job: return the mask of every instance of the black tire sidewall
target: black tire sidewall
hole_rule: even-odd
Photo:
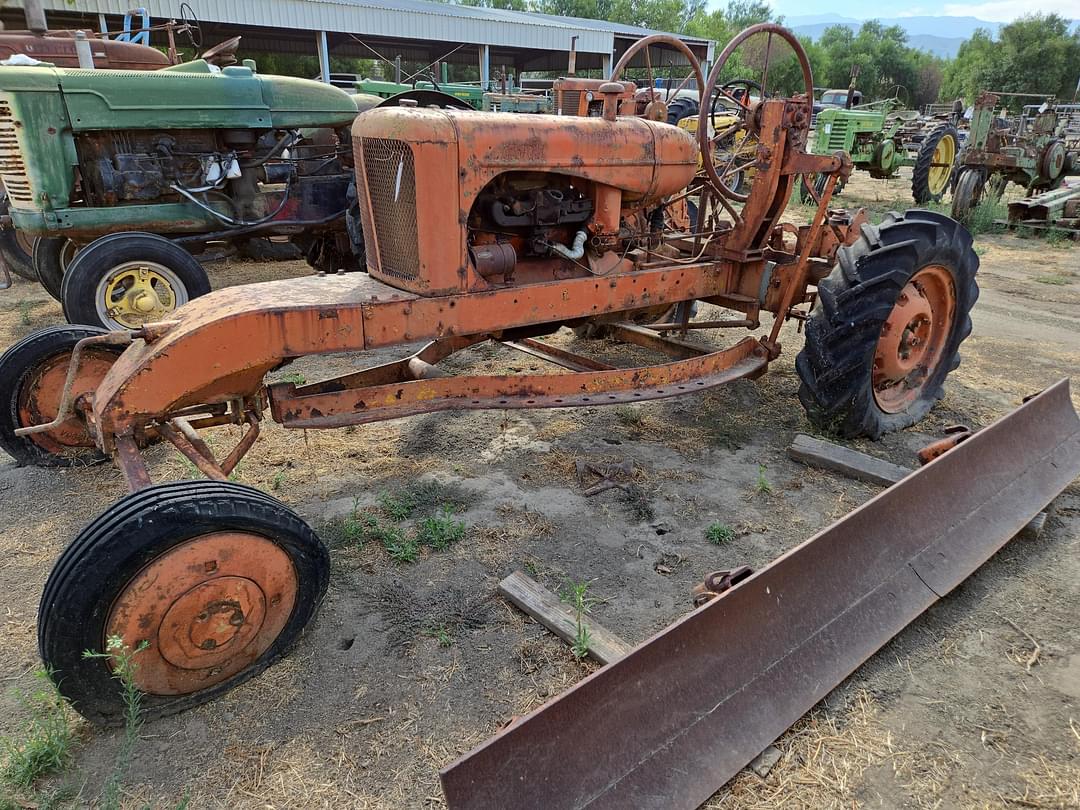
[[[103,322],[97,311],[95,298],[100,281],[119,264],[130,261],[151,261],[168,267],[177,277],[185,289],[189,301],[210,292],[209,278],[197,260],[180,246],[161,236],[138,232],[123,232],[102,237],[81,249],[64,273],[61,300],[66,320],[70,323],[85,323],[106,328],[124,328]]]
[[[7,349],[0,357],[0,447],[16,460],[19,465],[54,466],[78,466],[100,462],[105,457],[97,453],[88,452],[77,459],[52,455],[28,438],[15,436],[14,430],[19,427],[18,399],[28,376],[36,369],[53,357],[71,351],[79,339],[105,333],[96,327],[63,325],[44,328],[29,335]]]
[[[25,280],[34,281],[38,280],[37,274],[34,269],[32,256],[25,251],[18,241],[16,228],[12,227],[0,228],[0,250],[11,271]]]
[[[952,186],[952,176],[948,178],[941,192],[933,194],[929,186],[929,177],[932,166],[934,153],[941,140],[947,135],[953,138],[954,148],[954,160],[959,151],[959,134],[955,127],[949,124],[945,124],[935,129],[927,136],[919,147],[912,173],[912,195],[915,202],[920,205],[940,201],[944,195]]]
[[[68,240],[62,237],[37,237],[34,242],[32,260],[37,279],[44,289],[57,301],[62,301],[61,295],[64,273],[62,265],[62,255]]]
[[[153,718],[179,712],[215,698],[251,678],[284,656],[300,637],[316,612],[329,582],[329,552],[308,525],[289,508],[259,490],[229,482],[198,480],[153,486],[130,495],[110,507],[85,528],[59,558],[46,584],[39,611],[38,628],[39,651],[62,693],[84,717],[98,724],[113,725],[122,721],[123,705],[119,685],[103,658],[85,659],[83,651],[103,652],[107,619],[114,601],[133,577],[154,559],[175,546],[202,535],[231,530],[250,532],[271,540],[287,553],[296,568],[298,587],[294,608],[282,631],[262,656],[242,671],[219,684],[193,694],[173,696],[142,695],[143,716]]]

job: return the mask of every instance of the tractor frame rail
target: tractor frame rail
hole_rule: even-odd
[[[449,808],[457,810],[488,808],[694,808],[705,800],[902,629],[982,565],[1080,474],[1080,419],[1072,407],[1067,380],[1062,380],[763,568],[505,730],[443,770],[440,777]]]

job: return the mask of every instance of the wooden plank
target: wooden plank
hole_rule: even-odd
[[[912,469],[873,457],[864,453],[803,434],[796,434],[795,439],[787,451],[790,458],[807,464],[843,474],[855,479],[888,486],[896,483],[910,473]]]
[[[790,458],[803,463],[843,474],[849,477],[871,483],[891,486],[912,472],[911,468],[885,461],[856,450],[803,434],[797,434],[787,451]],[[1034,540],[1040,537],[1048,517],[1048,511],[1044,510],[1037,515],[1018,533],[1024,539]]]
[[[565,641],[573,644],[576,638],[576,620],[574,612],[553,594],[520,571],[516,571],[499,583],[498,589],[499,593]],[[632,650],[632,646],[591,619],[582,623],[589,629],[589,654],[601,663],[608,664],[621,658]]]

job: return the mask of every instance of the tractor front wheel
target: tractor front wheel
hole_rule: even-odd
[[[946,124],[937,128],[925,138],[919,148],[913,169],[912,182],[912,192],[914,201],[920,205],[940,201],[944,194],[950,187],[954,164],[958,149],[959,136],[955,127],[950,124]]]
[[[961,222],[968,222],[973,212],[981,200],[986,182],[986,178],[981,170],[974,168],[963,168],[959,174],[953,194],[951,213],[953,218]]]
[[[960,364],[959,347],[971,330],[970,311],[979,295],[975,276],[979,265],[968,230],[953,220],[936,212],[913,210],[901,215],[890,213],[878,227],[865,226],[858,241],[839,250],[837,267],[818,286],[817,302],[806,323],[806,341],[795,362],[802,383],[798,395],[812,423],[818,428],[846,437],[876,437],[917,423],[943,395],[944,378]]]
[[[13,345],[0,356],[0,447],[22,465],[51,466],[76,466],[99,462],[105,458],[95,449],[95,442],[85,422],[77,413],[80,402],[93,393],[121,351],[122,347],[100,345],[87,347],[82,353],[78,372],[72,384],[71,393],[76,405],[76,414],[49,431],[22,436],[15,436],[15,429],[53,422],[59,411],[72,354],[76,344],[83,338],[104,334],[104,330],[91,327],[63,325],[45,328],[29,335]]]
[[[100,725],[123,723],[125,700],[116,669],[128,661],[127,674],[142,696],[141,709],[148,719],[172,714],[211,700],[269,667],[289,651],[315,614],[328,585],[330,563],[327,549],[307,524],[289,508],[258,490],[229,482],[198,480],[150,486],[117,502],[86,527],[57,560],[44,589],[38,616],[39,653],[62,693],[84,717]]]
[[[149,233],[127,232],[101,237],[80,250],[64,274],[61,295],[65,318],[71,323],[85,323],[113,330],[136,329],[148,322],[166,320],[175,309],[211,290],[206,272],[196,259],[182,247],[163,237]]]

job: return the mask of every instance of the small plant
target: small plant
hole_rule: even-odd
[[[715,522],[708,526],[705,532],[706,539],[711,543],[718,546],[729,542],[735,539],[736,533],[729,525],[718,522]]]
[[[132,651],[119,636],[109,636],[106,641],[106,652],[83,651],[83,657],[87,659],[104,659],[111,665],[113,676],[121,685],[124,708],[124,733],[113,768],[102,790],[100,806],[112,810],[120,807],[120,797],[121,783],[128,769],[143,721],[141,706],[142,693],[134,683],[134,674],[137,668],[134,657],[150,645],[144,640]]]
[[[415,562],[419,557],[419,546],[415,537],[407,535],[395,527],[386,527],[381,534],[381,542],[389,555],[395,562],[408,563]]]
[[[410,518],[417,506],[416,498],[407,488],[397,492],[384,492],[379,494],[379,501],[382,508],[393,521],[400,522]]]
[[[1049,227],[1045,233],[1045,241],[1048,246],[1053,247],[1066,247],[1071,241],[1069,233],[1065,229],[1054,227]]]
[[[755,490],[758,494],[767,495],[772,493],[772,487],[765,474],[767,467],[763,464],[758,464],[758,473],[755,485]]]
[[[419,542],[437,551],[444,550],[463,539],[465,535],[465,524],[454,519],[453,509],[447,505],[443,505],[438,515],[424,519],[417,526],[417,537]]]
[[[616,420],[623,426],[635,428],[639,428],[643,425],[644,419],[644,414],[640,409],[627,406],[620,406],[615,409]]]
[[[1003,226],[997,222],[1007,216],[1007,208],[1000,198],[993,195],[988,195],[977,204],[971,211],[967,219],[967,227],[972,235],[1002,232]]]
[[[69,761],[74,736],[67,712],[66,703],[46,671],[39,671],[36,675],[40,685],[26,698],[26,704],[30,711],[30,718],[19,741],[4,738],[0,742],[5,754],[5,760],[1,774],[4,782],[14,787],[28,788],[41,777],[62,770]]]
[[[286,481],[286,471],[282,469],[276,472],[273,476],[270,483],[271,489],[274,491],[279,491],[283,488]]]
[[[446,648],[452,646],[453,642],[453,638],[447,626],[439,626],[427,628],[422,631],[425,636],[436,639],[440,647]]]
[[[1036,282],[1044,284],[1058,286],[1067,285],[1070,281],[1068,276],[1057,274],[1048,274],[1035,277]]]
[[[18,304],[20,319],[22,326],[30,326],[33,321],[32,311],[35,305],[33,302],[25,300],[21,300]]]
[[[306,384],[306,379],[304,375],[298,372],[290,372],[280,376],[277,381],[282,382],[290,383],[298,386]]]
[[[560,595],[563,601],[569,604],[575,615],[575,636],[571,643],[571,651],[577,660],[582,660],[588,655],[591,642],[591,635],[587,626],[584,622],[584,617],[590,613],[597,600],[587,595],[589,583],[574,583],[568,581],[563,591]]]

